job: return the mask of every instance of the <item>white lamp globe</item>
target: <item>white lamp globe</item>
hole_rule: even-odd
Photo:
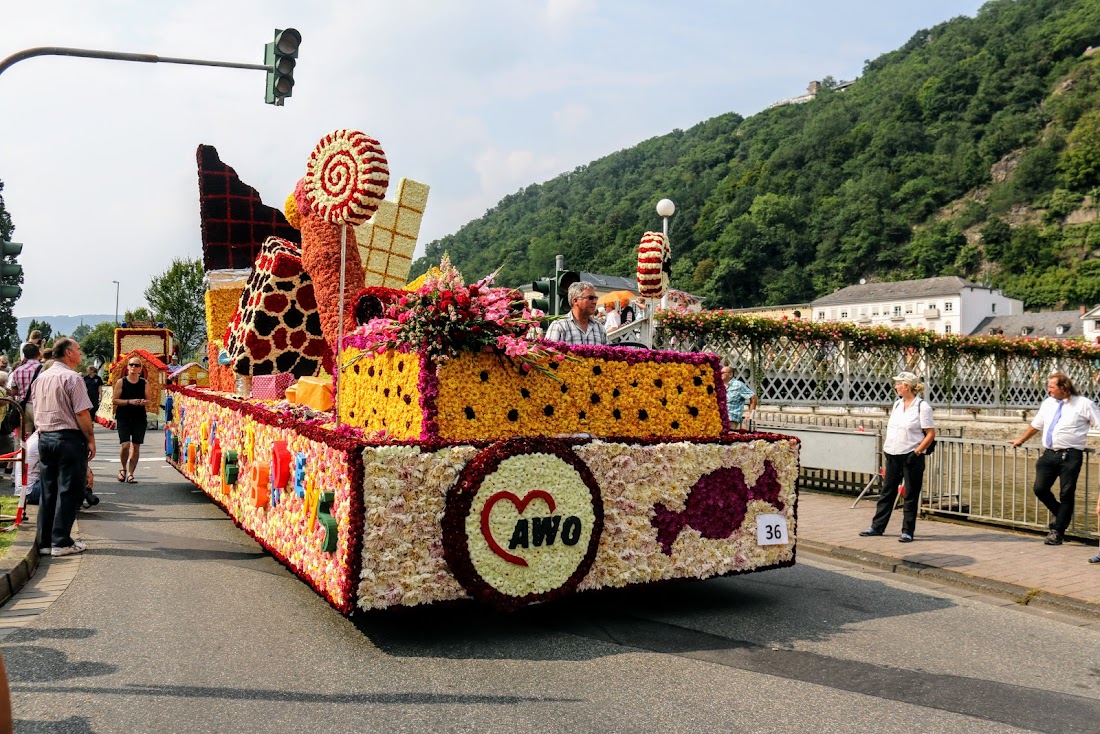
[[[666,198],[659,201],[656,206],[656,211],[659,216],[664,217],[671,217],[675,211],[675,206],[672,200]]]

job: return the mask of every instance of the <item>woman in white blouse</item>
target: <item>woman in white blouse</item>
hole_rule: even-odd
[[[913,372],[902,372],[893,378],[899,399],[895,403],[889,419],[884,447],[885,459],[885,471],[883,487],[871,525],[861,536],[882,536],[889,521],[900,485],[904,479],[905,490],[902,527],[899,542],[913,542],[925,466],[925,456],[935,437],[932,407],[920,397],[925,387]]]

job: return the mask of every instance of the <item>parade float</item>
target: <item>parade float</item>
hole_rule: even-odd
[[[388,164],[378,142],[361,133],[341,129],[320,140],[283,212],[267,207],[207,145],[198,150],[204,253],[212,287],[207,295],[210,387],[170,385],[165,441],[167,459],[267,549],[342,613],[468,599],[509,610],[580,591],[765,570],[794,564],[798,443],[790,437],[729,431],[717,356],[614,347],[571,347],[528,337],[539,320],[515,290],[495,286],[492,275],[468,285],[446,259],[415,282],[405,285],[428,191],[422,183],[401,181],[396,201],[387,201]]]

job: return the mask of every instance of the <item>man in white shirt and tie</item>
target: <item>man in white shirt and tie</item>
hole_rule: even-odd
[[[1063,543],[1065,531],[1073,519],[1076,484],[1080,471],[1089,428],[1100,428],[1100,410],[1094,402],[1080,395],[1068,376],[1060,371],[1050,375],[1047,384],[1048,398],[1042,403],[1036,416],[1020,438],[1011,443],[1016,448],[1037,433],[1042,434],[1044,450],[1037,462],[1033,492],[1051,513],[1050,531],[1044,542],[1049,545],[1059,545]],[[1059,478],[1060,496],[1056,501],[1051,491],[1055,478]]]

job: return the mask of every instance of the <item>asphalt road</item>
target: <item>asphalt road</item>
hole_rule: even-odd
[[[11,679],[18,732],[233,732],[467,731],[490,732],[924,732],[1100,732],[1100,634],[1069,621],[962,594],[958,589],[912,585],[906,580],[802,557],[792,570],[580,597],[505,617],[468,604],[382,612],[346,620],[263,551],[172,469],[157,462],[142,462],[137,486],[117,484],[107,462],[95,462],[103,504],[80,517],[81,533],[90,546],[75,581],[51,608],[1,645]],[[99,443],[104,459],[113,445],[104,434]]]

